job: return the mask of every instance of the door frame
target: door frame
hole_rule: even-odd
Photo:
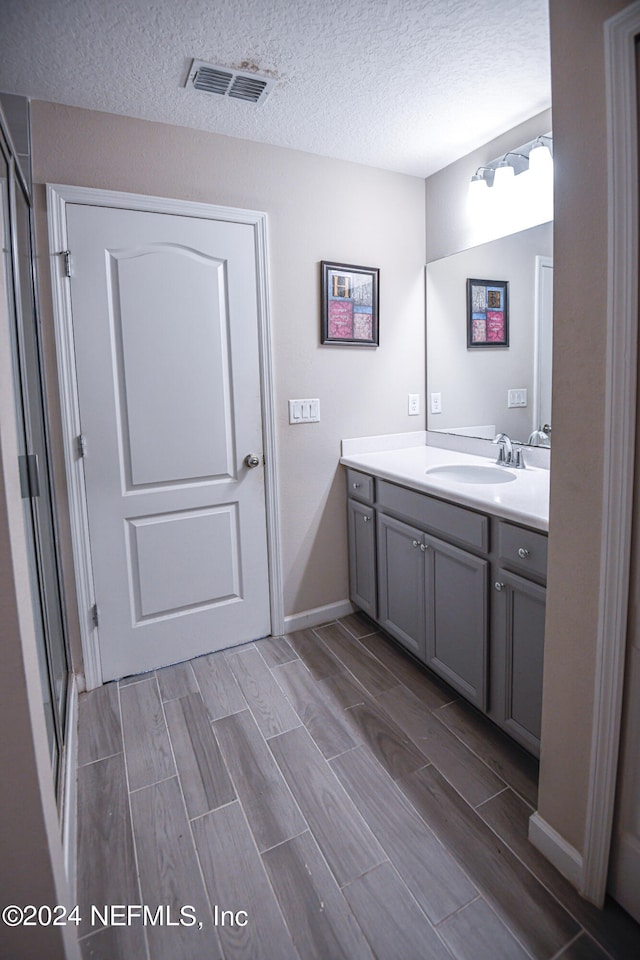
[[[544,335],[551,332],[545,328],[549,318],[544,316],[543,310],[545,286],[548,282],[547,268],[553,269],[553,257],[537,255],[535,259],[534,332],[534,369],[533,392],[533,416],[532,427],[533,431],[540,429],[544,422],[541,416],[542,383],[543,365],[541,355],[541,345],[544,341]]]
[[[93,621],[92,612],[95,602],[84,473],[78,442],[80,431],[79,406],[73,336],[70,285],[67,281],[66,264],[73,272],[73,251],[69,251],[66,208],[69,203],[193,217],[250,225],[253,229],[255,246],[262,415],[265,465],[265,494],[271,630],[274,635],[284,633],[283,581],[281,553],[276,446],[274,388],[269,281],[268,234],[267,214],[263,212],[181,200],[99,189],[57,184],[46,184],[53,308],[65,465],[67,481],[72,545],[86,689],[90,690],[103,684],[97,628]]]
[[[585,836],[579,889],[583,896],[597,904],[603,903],[606,889],[616,791],[624,685],[635,450],[638,322],[638,123],[636,96],[636,41],[640,34],[640,4],[638,0],[604,23],[607,112],[608,186],[608,283],[603,512],[601,547],[599,615],[597,631],[595,693]]]

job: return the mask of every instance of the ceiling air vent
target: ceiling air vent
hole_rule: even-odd
[[[263,102],[276,84],[276,80],[270,77],[252,73],[244,73],[240,71],[194,60],[191,67],[187,81],[187,85],[192,84],[194,88],[202,91],[258,104]]]

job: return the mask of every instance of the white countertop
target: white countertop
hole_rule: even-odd
[[[520,470],[502,468],[515,476],[514,482],[474,484],[439,478],[426,472],[432,466],[459,464],[492,465],[496,460],[432,446],[413,445],[400,448],[343,455],[340,462],[344,465],[401,485],[470,507],[489,514],[509,519],[540,530],[548,531],[549,501],[549,470],[530,466]]]

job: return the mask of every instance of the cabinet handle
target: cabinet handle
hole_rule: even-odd
[[[418,541],[414,539],[412,541],[412,547],[415,549],[417,549],[420,545]]]
[[[501,592],[504,590],[505,586],[504,582],[496,581],[494,585],[496,591]]]
[[[353,482],[353,488],[355,489],[359,489],[361,485],[359,482]]]
[[[363,515],[363,522],[367,523],[368,522],[369,522],[371,518],[367,515]]]
[[[429,546],[423,543],[421,545],[420,543],[420,548],[423,553],[427,551]]]
[[[528,549],[522,547],[518,549],[518,555],[521,559],[525,559],[529,557],[530,553]]]

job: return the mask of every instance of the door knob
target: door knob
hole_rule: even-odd
[[[260,462],[260,457],[254,454],[248,454],[245,458],[245,464],[251,469],[259,466]]]

